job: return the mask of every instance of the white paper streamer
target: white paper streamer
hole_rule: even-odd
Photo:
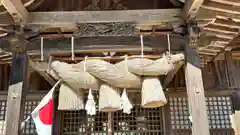
[[[121,97],[121,101],[120,106],[122,110],[123,108],[123,113],[130,114],[131,112],[131,110],[133,107],[131,103],[128,98],[127,94],[126,89],[124,89]]]
[[[85,108],[87,110],[87,114],[90,115],[96,115],[96,104],[94,100],[94,98],[92,94],[92,90],[90,88],[89,91],[88,98]]]

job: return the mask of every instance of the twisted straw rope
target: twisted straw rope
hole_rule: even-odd
[[[162,58],[156,60],[152,60],[143,58],[127,59],[116,64],[112,64],[108,62],[101,60],[87,60],[80,62],[76,64],[68,64],[63,62],[55,61],[51,64],[51,68],[56,72],[58,76],[71,86],[75,80],[75,85],[79,85],[76,87],[87,89],[91,88],[94,89],[99,89],[101,82],[104,82],[114,87],[123,88],[141,88],[141,80],[138,75],[150,76],[154,76],[163,75],[174,69],[174,64],[184,59],[184,54],[180,53],[181,54],[171,55],[170,61],[166,56]],[[84,71],[84,64],[87,67]]]

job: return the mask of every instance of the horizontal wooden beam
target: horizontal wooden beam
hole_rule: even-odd
[[[135,10],[113,11],[75,11],[67,12],[69,11],[53,12],[29,12],[29,16],[28,27],[40,28],[49,27],[68,27],[72,28],[75,27],[76,22],[81,23],[107,22],[117,22],[130,21],[138,23],[136,24],[151,25],[161,25],[162,23],[173,22],[183,22],[183,20],[181,14],[182,13],[181,9],[154,9],[152,10]],[[215,14],[199,14],[197,13],[196,21],[200,21],[207,20],[211,20],[215,18]],[[0,21],[0,25],[7,25],[15,23],[11,20],[11,16],[7,15],[2,16],[1,14],[0,16],[1,20]],[[8,20],[4,19],[8,18]],[[1,19],[4,18],[3,20]]]
[[[131,22],[131,21],[143,24],[150,23],[156,24],[160,24],[163,22],[168,22],[179,21],[180,17],[180,9],[158,9],[154,10],[135,10],[113,11],[84,11],[62,12],[32,12],[30,13],[30,17],[29,24],[42,25],[55,25],[53,26],[60,25],[76,25],[74,24],[79,23],[110,22]]]
[[[105,49],[105,50],[109,49],[113,49],[120,48],[124,49],[135,47],[141,47],[140,37],[138,36],[121,36],[119,37],[89,37],[75,38],[74,43],[74,49],[76,50],[80,50]],[[49,39],[45,38],[43,42],[43,49],[45,53],[51,53],[65,51],[71,51],[71,38]],[[165,35],[157,36],[143,36],[144,46],[145,47],[149,47],[151,48],[155,51],[166,51],[168,48],[168,43],[167,36]],[[184,47],[186,44],[186,40],[184,37],[176,35],[172,35],[171,37],[170,35],[171,49],[173,51],[182,51]],[[28,48],[29,52],[34,53],[39,53],[41,48],[40,46],[41,42],[40,38],[37,38],[30,41],[29,44]],[[4,50],[8,52],[12,51],[9,42],[5,40],[2,40],[0,47]]]

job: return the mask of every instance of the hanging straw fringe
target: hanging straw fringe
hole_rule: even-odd
[[[41,61],[45,61],[44,60],[43,47],[43,37],[41,37]]]
[[[94,100],[94,98],[92,94],[92,90],[90,88],[89,91],[88,98],[85,108],[87,110],[87,114],[91,115],[95,115],[96,113],[96,104]],[[86,71],[86,66],[87,56],[85,56],[84,65],[84,71]]]
[[[144,57],[144,48],[143,39],[143,35],[140,36],[141,42],[141,56],[143,60]]]
[[[71,37],[71,57],[73,61],[75,57],[74,50],[74,37]]]
[[[171,47],[169,34],[167,34],[168,46],[168,53],[171,54]]]

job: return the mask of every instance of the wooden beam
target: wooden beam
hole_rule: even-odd
[[[231,28],[224,26],[219,26],[214,24],[210,24],[206,26],[205,25],[204,29],[207,30],[219,32],[229,34],[238,34],[239,30],[238,28]]]
[[[208,29],[204,29],[204,31],[206,34],[207,35],[211,36],[215,36],[219,38],[227,39],[231,40],[232,39],[236,36],[236,34],[228,33],[224,33],[217,31],[213,31]]]
[[[196,17],[197,13],[201,6],[204,1],[205,0],[187,0],[185,4],[184,5],[183,12],[183,16],[185,20],[190,20]]]
[[[22,0],[2,0],[1,2],[2,4],[7,10],[11,15],[13,18],[15,22],[20,23],[26,24],[28,20],[29,16],[29,14],[27,10],[24,6],[22,2],[20,1]]]
[[[195,43],[191,42],[188,42],[191,44],[186,45],[185,52],[185,76],[186,84],[188,99],[190,110],[190,114],[192,117],[192,134],[195,135],[210,135],[209,131],[209,127],[206,104],[204,90],[203,84],[202,75],[200,64],[200,60],[199,56],[195,47],[196,47]],[[190,35],[194,35],[198,34],[194,30],[192,26],[189,26],[189,34],[191,38],[192,36]]]
[[[211,1],[205,1],[201,7],[207,9],[217,11],[224,12],[232,14],[236,14],[240,15],[240,6],[234,5],[230,5],[217,2]]]
[[[12,17],[9,13],[3,13],[5,14],[1,14],[0,17],[1,18],[0,21],[0,26],[11,25],[15,24],[14,23],[14,21]]]
[[[74,40],[75,45],[74,47],[76,51],[78,50],[107,49],[126,48],[124,49],[136,47],[140,47],[140,37],[138,36],[120,36],[122,37],[116,36],[118,37],[93,37],[79,38],[75,38],[75,42]],[[56,52],[67,51],[71,51],[71,38],[64,38],[62,39],[44,39],[44,43],[43,47],[44,51],[44,54],[48,54]],[[165,51],[168,49],[168,45],[167,36],[165,35],[160,35],[158,36],[143,36],[144,46],[153,48],[153,50],[158,51]],[[184,46],[186,43],[186,38],[185,40],[182,36],[176,35],[171,35],[170,38],[171,46],[171,50],[176,51],[182,51]],[[29,43],[30,44],[28,49],[30,54],[31,53],[40,53],[40,38],[36,38]],[[4,51],[10,52],[11,48],[8,42],[4,40],[2,40],[0,46]]]
[[[142,24],[148,24],[146,23],[155,24],[160,24],[163,22],[168,22],[179,21],[180,19],[180,9],[157,9],[153,10],[135,10],[113,11],[84,11],[62,12],[31,12],[30,15],[30,19],[28,24],[41,25],[60,26],[65,25],[74,25],[74,27],[76,23],[80,23],[107,22],[134,22]]]
[[[221,11],[217,11],[212,9],[209,9],[201,7],[198,13],[197,14],[197,18],[204,18],[209,20],[214,18],[215,20],[216,16],[218,18],[227,19],[231,19],[236,21],[240,21],[240,16],[238,14],[234,14]]]
[[[73,28],[75,27],[77,22],[79,23],[83,23],[106,22],[136,22],[137,24],[146,25],[161,25],[162,23],[167,24],[165,23],[178,22],[183,23],[183,21],[181,15],[182,12],[181,9],[154,9],[150,10],[139,10],[107,11],[75,11],[67,12],[69,11],[53,12],[29,12],[29,19],[27,27],[41,28],[56,27],[60,27]],[[210,14],[209,13],[207,14],[203,13],[199,15],[197,15],[196,20],[202,21],[215,19],[215,15],[214,13]],[[5,19],[10,17],[8,15],[8,17],[0,15],[1,20],[0,21],[0,26],[3,25],[7,25],[12,24],[14,23],[10,20],[5,20]],[[198,0],[193,0],[196,1],[200,1]]]
[[[212,0],[210,1],[218,2],[224,4],[232,5],[236,6],[240,6],[240,4],[239,0]]]
[[[168,85],[172,80],[178,71],[182,66],[182,65],[185,63],[181,61],[181,63],[180,61],[177,65],[176,63],[174,70],[170,71],[167,75],[165,79],[163,84],[163,88],[167,88]]]
[[[47,72],[47,63],[38,64],[32,60],[30,58],[29,60],[29,65],[41,76],[51,85],[54,86],[55,83],[56,85],[56,80],[53,79]]]
[[[220,18],[217,18],[214,22],[213,24],[215,25],[227,27],[231,28],[235,28],[240,29],[240,21],[237,21]]]
[[[13,54],[12,65],[10,79],[9,84],[10,82],[10,85],[8,91],[7,105],[6,118],[6,134],[4,135],[18,135],[21,133],[20,129],[21,123],[23,120],[23,116],[25,99],[27,90],[27,82],[28,74],[27,76],[28,59],[26,51],[22,52],[17,52]]]

